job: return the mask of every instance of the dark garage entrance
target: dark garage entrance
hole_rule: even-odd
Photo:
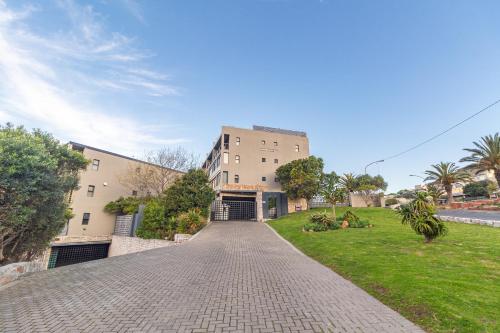
[[[211,221],[226,221],[231,220],[252,221],[256,221],[256,205],[255,201],[239,200],[216,200],[212,202],[211,209]]]
[[[99,243],[95,244],[74,245],[60,246],[52,246],[48,266],[49,269],[93,260],[107,258],[110,244],[108,243]]]

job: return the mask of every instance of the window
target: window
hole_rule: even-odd
[[[235,175],[234,178],[234,183],[239,183],[239,175]]]
[[[223,176],[222,178],[223,184],[227,184],[228,182],[228,171],[223,171]]]
[[[278,146],[278,142],[276,141],[274,141],[274,146]]]
[[[94,195],[95,190],[95,186],[93,185],[89,185],[88,187],[87,196],[89,197],[93,197]]]
[[[139,193],[135,190],[132,191],[132,196],[136,197],[138,194]]]
[[[240,156],[239,155],[235,155],[235,163],[239,164],[240,162]]]
[[[236,145],[239,146],[240,144],[240,137],[236,137]]]
[[[266,144],[266,141],[265,140],[261,140],[261,144],[264,145]]]
[[[299,152],[300,150],[299,145],[295,145],[295,152]]]
[[[96,159],[93,159],[92,165],[92,169],[97,171],[99,168],[100,160]]]
[[[90,217],[90,213],[83,213],[82,224],[83,225],[88,225],[89,223]]]
[[[263,157],[261,160],[263,164],[264,163],[266,162],[266,158]]]
[[[278,164],[278,159],[274,159],[274,163],[277,164]]]
[[[260,178],[263,180],[261,181],[265,181],[264,182],[268,179],[265,177]]]
[[[223,160],[224,164],[228,164],[229,162],[229,154],[228,152],[224,152],[223,155]]]

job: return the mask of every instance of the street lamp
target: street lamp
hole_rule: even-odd
[[[367,173],[367,167],[374,164],[384,162],[383,158],[382,160],[375,161],[370,163],[366,165],[364,169],[365,171],[365,176]]]

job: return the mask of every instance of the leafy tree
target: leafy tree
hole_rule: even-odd
[[[314,156],[303,159],[295,160],[281,166],[276,171],[276,175],[283,189],[291,199],[306,199],[307,203],[312,197],[318,193],[323,172],[323,160]]]
[[[333,171],[330,173],[323,175],[320,187],[320,193],[332,206],[333,218],[336,219],[336,212],[335,207],[337,203],[345,200],[346,196],[346,190],[342,185],[340,181],[340,177]]]
[[[367,205],[369,205],[373,197],[378,191],[382,191],[386,190],[388,185],[385,181],[382,176],[378,175],[373,177],[367,174],[363,175],[356,176],[355,191],[361,195]]]
[[[429,184],[428,186],[427,184],[427,193],[432,199],[434,204],[437,205],[438,203],[438,199],[442,197],[446,192],[442,190],[442,188],[433,184]]]
[[[436,212],[434,204],[428,199],[428,193],[424,192],[419,192],[414,200],[408,204],[400,206],[398,212],[402,217],[402,224],[409,224],[412,229],[418,234],[424,236],[427,243],[440,236],[444,236],[447,232],[447,228],[443,222],[435,216]]]
[[[86,167],[88,161],[78,152],[72,150],[55,139],[50,134],[37,130],[29,132],[22,127],[16,127],[9,124],[0,127],[0,199],[1,203],[0,218],[0,262],[7,262],[25,260],[30,260],[43,252],[49,244],[50,240],[58,234],[64,226],[68,207],[65,199],[65,195],[78,187],[78,172]]]
[[[416,197],[416,192],[412,190],[403,189],[397,192],[397,197],[400,198],[411,199],[415,199]]]
[[[477,170],[477,173],[484,171],[493,171],[497,182],[497,185],[500,186],[500,136],[498,132],[494,135],[489,135],[482,137],[480,142],[473,142],[475,148],[465,148],[464,150],[470,153],[470,156],[462,158],[459,162],[472,162],[465,168]]]
[[[464,195],[466,195],[472,197],[487,196],[493,192],[494,186],[494,182],[486,180],[485,180],[483,181],[482,181],[470,183],[464,186],[463,191]]]
[[[453,196],[452,192],[453,184],[459,182],[465,182],[470,180],[470,175],[465,172],[457,167],[455,163],[445,162],[439,162],[441,163],[430,166],[434,169],[424,171],[428,176],[425,180],[430,180],[443,186],[447,194],[448,198],[448,204],[453,203]]]
[[[201,210],[202,216],[207,217],[208,215],[208,209],[211,203],[215,198],[215,193],[208,183],[208,178],[205,172],[200,169],[192,169],[178,179],[164,192],[163,199],[166,216],[172,216],[180,213],[189,211],[190,209],[197,208]]]

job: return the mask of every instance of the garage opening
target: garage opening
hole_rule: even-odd
[[[101,243],[97,244],[72,245],[62,246],[52,246],[48,266],[49,269],[94,260],[107,258],[110,244],[108,243]]]
[[[251,198],[240,198],[244,200],[216,200],[212,202],[211,209],[211,221],[228,221],[232,220],[247,221],[256,221],[256,206],[255,199]]]

